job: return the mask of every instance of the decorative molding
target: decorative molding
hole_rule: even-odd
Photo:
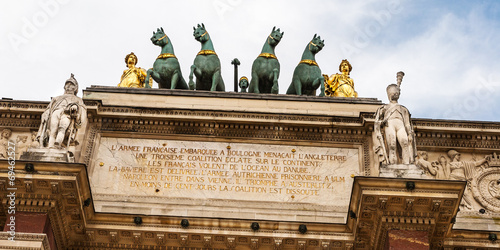
[[[36,248],[39,249],[51,249],[50,246],[49,240],[46,234],[31,233],[17,232],[16,231],[15,237],[15,241],[19,241],[20,245],[22,245],[21,241],[36,242],[41,242],[42,244],[42,248]],[[0,232],[0,240],[4,240],[7,241],[10,236],[11,235],[7,232]],[[33,248],[23,247],[23,248],[12,246],[13,247],[8,247],[4,249],[23,249],[30,250],[35,248]]]
[[[281,238],[275,238],[274,241],[274,250],[279,250],[283,249],[283,239]]]
[[[189,238],[188,235],[180,235],[179,239],[178,240],[180,245],[184,247],[188,246],[189,242]]]
[[[211,248],[212,246],[212,236],[204,236],[203,239],[203,245],[207,248]]]
[[[155,240],[157,245],[158,245],[162,246],[166,244],[166,240],[165,235],[164,233],[157,233],[156,236]]]
[[[111,243],[118,243],[119,239],[118,232],[114,231],[110,232],[109,233],[109,238]]]
[[[450,128],[464,130],[473,130],[477,131],[486,130],[500,130],[500,123],[496,122],[473,122],[453,120],[441,120],[423,119],[412,119],[414,126],[419,129],[423,127],[428,128],[434,128],[438,131],[442,131],[442,128]]]
[[[324,250],[329,250],[330,248],[330,242],[328,241],[322,241],[321,244],[321,249]]]
[[[138,232],[134,232],[133,235],[133,240],[134,244],[139,245],[142,243],[142,233]]]
[[[354,248],[354,243],[350,242],[346,242],[345,245],[345,249],[349,250]]]
[[[303,240],[298,240],[297,243],[297,250],[306,250],[306,245],[307,241]]]
[[[86,238],[86,240],[91,242],[95,241],[95,231],[91,230],[86,230],[85,234]]]
[[[252,238],[250,241],[250,248],[254,250],[256,250],[260,247],[259,240],[258,238]]]
[[[26,192],[31,193],[33,192],[33,181],[31,180],[25,180],[27,179],[24,180],[25,188]]]
[[[52,194],[59,194],[60,191],[59,186],[59,182],[57,181],[52,181],[51,183],[50,181],[51,189]]]

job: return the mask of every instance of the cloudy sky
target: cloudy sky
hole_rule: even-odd
[[[25,0],[21,1],[4,1],[0,10],[0,67],[2,74],[0,96],[21,100],[36,100],[49,101],[51,97],[62,94],[64,82],[72,72],[80,83],[80,90],[95,85],[116,86],[125,67],[124,56],[132,51],[139,57],[138,67],[150,68],[161,50],[150,42],[151,33],[161,26],[170,38],[180,62],[184,78],[188,81],[189,69],[201,45],[193,39],[192,27],[203,21],[211,37],[222,64],[222,72],[227,91],[233,91],[233,67],[230,63],[233,58],[241,60],[240,75],[250,76],[252,62],[259,53],[273,26],[279,27],[285,34],[275,51],[281,65],[280,94],[284,94],[291,81],[293,71],[306,45],[316,33],[325,41],[325,48],[315,56],[323,74],[338,73],[338,66],[342,59],[348,59],[354,67],[351,74],[360,97],[374,97],[386,102],[385,86],[395,82],[396,71],[404,71],[406,75],[403,81],[400,103],[408,107],[414,118],[500,121],[500,1],[435,1],[375,0],[365,1],[287,0],[269,1],[251,0],[117,1],[67,0]]]

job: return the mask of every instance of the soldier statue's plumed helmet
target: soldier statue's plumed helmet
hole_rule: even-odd
[[[76,86],[76,88],[74,94],[77,95],[78,91],[78,86],[79,88],[77,80],[74,78],[74,74],[72,72],[71,75],[69,79],[67,80],[66,80],[65,84],[65,88],[67,84],[70,83]]]

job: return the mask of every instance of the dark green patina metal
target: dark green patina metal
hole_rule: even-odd
[[[221,75],[221,66],[220,61],[214,49],[210,36],[206,30],[204,24],[198,24],[197,28],[193,27],[194,31],[193,36],[194,34],[195,39],[201,43],[201,50],[196,57],[190,71],[189,82],[189,86],[195,86],[196,90],[225,91],[225,87],[223,79]],[[196,85],[193,81],[193,73],[196,77]]]
[[[286,94],[303,95],[316,95],[316,90],[320,87],[320,92],[319,96],[324,96],[324,78],[321,73],[321,71],[315,59],[315,54],[322,50],[324,46],[324,40],[321,40],[321,38],[315,34],[312,40],[308,44],[303,52],[301,61],[296,67],[293,74],[292,82],[287,91]]]
[[[161,47],[161,54],[158,56],[153,65],[153,68],[148,70],[146,75],[145,84],[146,88],[152,88],[148,83],[151,76],[158,84],[159,88],[178,89],[188,89],[188,86],[185,81],[182,75],[179,62],[175,55],[172,43],[168,36],[167,36],[164,31],[162,27],[155,32],[153,32],[153,36],[150,38],[153,44]]]
[[[252,72],[250,84],[248,91],[251,93],[270,93],[277,94],[279,90],[278,82],[280,67],[279,61],[275,55],[275,48],[278,44],[283,36],[284,32],[280,32],[279,28],[274,27],[271,33],[266,39],[266,41],[263,47],[260,55],[254,61],[252,67]]]

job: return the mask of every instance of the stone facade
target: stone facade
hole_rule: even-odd
[[[385,249],[414,235],[430,249],[492,249],[500,247],[492,238],[500,229],[495,221],[500,215],[500,156],[500,123],[420,119],[412,118],[418,153],[414,169],[422,178],[389,178],[382,175],[373,151],[375,112],[383,103],[373,98],[331,98],[241,93],[221,93],[159,89],[134,89],[93,86],[84,90],[83,100],[87,109],[87,125],[80,130],[74,150],[74,163],[22,160],[16,157],[37,143],[32,137],[49,102],[0,100],[0,129],[8,129],[12,132],[7,141],[16,142],[15,180],[11,183],[9,171],[12,161],[0,158],[0,196],[2,200],[0,221],[7,225],[10,220],[8,195],[16,188],[15,208],[17,213],[46,213],[53,232],[19,232],[15,242],[20,249],[51,249],[51,238],[57,245],[56,249],[196,249]],[[9,244],[7,226],[0,238],[0,244]],[[456,177],[462,169],[466,171],[463,180]],[[451,154],[451,150],[460,153],[459,161]]]

